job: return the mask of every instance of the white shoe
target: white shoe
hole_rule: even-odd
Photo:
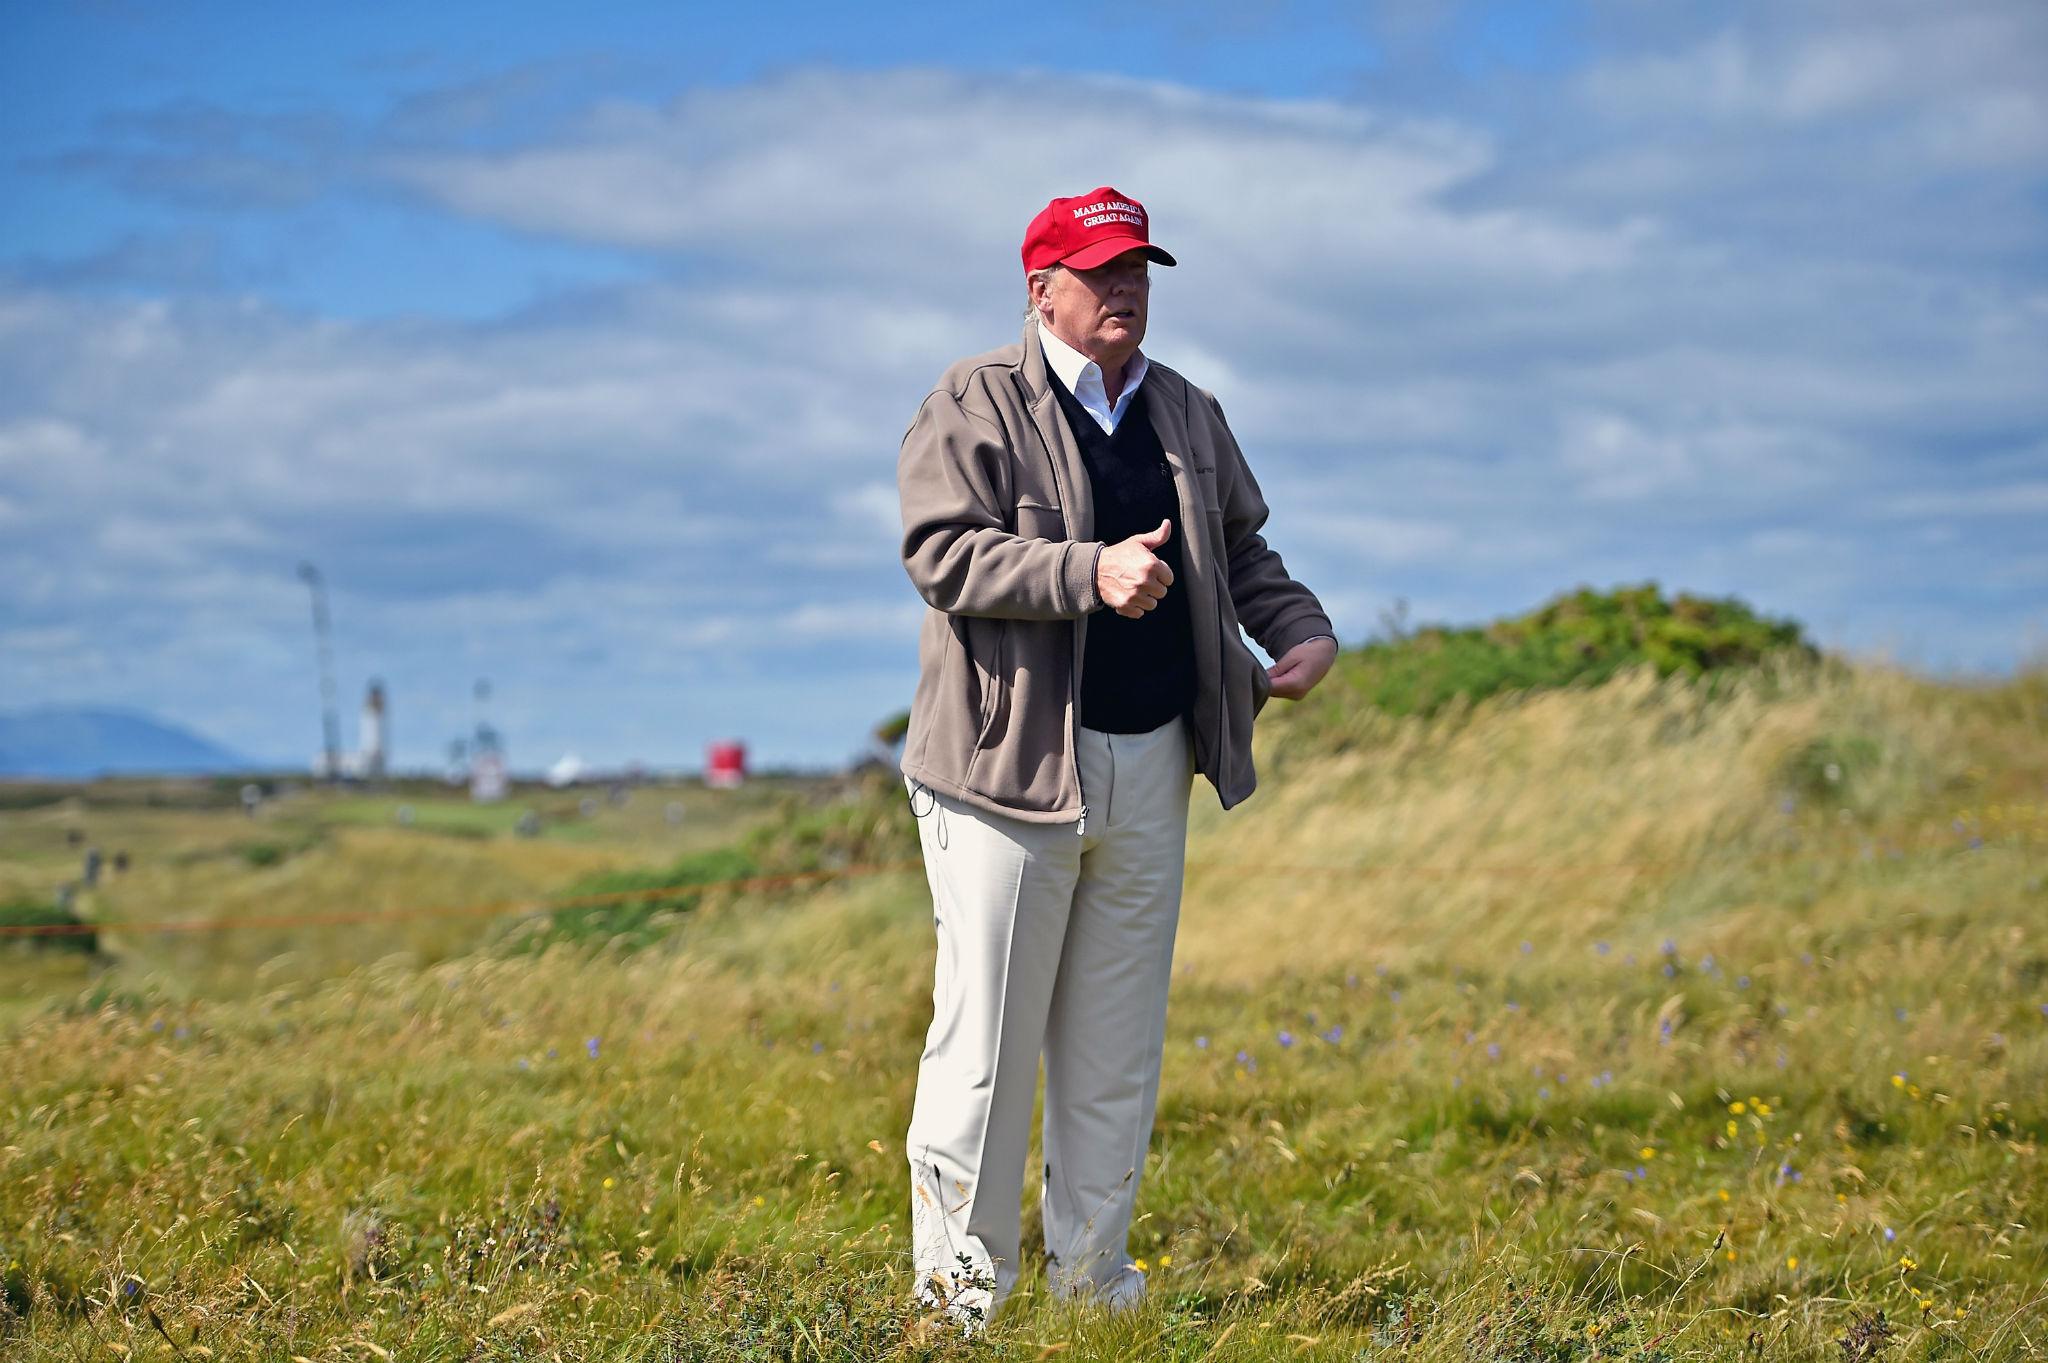
[[[1114,1280],[1096,1293],[1096,1300],[1106,1306],[1113,1312],[1121,1312],[1137,1306],[1147,1291],[1146,1273],[1135,1266],[1126,1264]]]
[[[1147,1289],[1145,1272],[1127,1262],[1107,1284],[1096,1285],[1085,1279],[1078,1281],[1069,1280],[1056,1282],[1054,1289],[1056,1295],[1105,1307],[1112,1312],[1121,1312],[1136,1306],[1144,1296]]]

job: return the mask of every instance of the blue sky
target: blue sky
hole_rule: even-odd
[[[1274,509],[1267,535],[1355,642],[1400,598],[1414,619],[1466,622],[1526,609],[1561,589],[1649,580],[1798,617],[1827,646],[1940,671],[2001,672],[2048,646],[2048,195],[2048,13],[2035,3],[1459,4],[1406,0],[1380,5],[860,10],[843,7],[62,5],[19,7],[0,58],[0,710],[69,702],[143,707],[257,756],[301,762],[319,742],[310,630],[296,563],[311,557],[330,579],[342,693],[387,681],[399,761],[425,765],[471,720],[470,682],[488,675],[516,767],[558,758],[693,764],[711,737],[743,736],[765,762],[838,763],[913,687],[919,602],[897,564],[893,458],[908,415],[948,360],[1012,340],[1022,297],[1015,243],[1045,199],[1108,182],[1144,200],[1183,267],[1160,279],[1147,351],[1219,394]]]

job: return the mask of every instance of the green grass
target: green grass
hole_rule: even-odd
[[[907,1307],[908,1187],[900,1144],[929,1005],[933,946],[921,872],[878,872],[812,890],[702,897],[652,932],[510,950],[477,923],[425,960],[400,927],[351,929],[357,963],[295,971],[231,943],[202,991],[179,951],[133,933],[90,980],[55,956],[9,956],[9,983],[34,994],[0,1036],[0,1268],[7,1356],[172,1358],[633,1359],[2021,1359],[2048,1348],[2042,1140],[2048,1132],[2048,675],[1983,690],[1940,686],[1870,667],[1727,673],[1716,688],[1637,666],[1594,688],[1502,694],[1421,717],[1356,712],[1339,689],[1261,716],[1259,794],[1227,815],[1199,783],[1160,1104],[1131,1246],[1153,1273],[1146,1307],[1117,1318],[1047,1300],[1027,1208],[1025,1281],[982,1345],[963,1347]],[[436,898],[498,856],[596,857],[601,848],[435,839],[361,828],[270,868],[215,858],[222,891],[299,872],[326,892],[417,877]],[[864,787],[769,797],[722,843],[760,868],[858,865],[904,845],[900,792]],[[610,870],[671,877],[692,853],[653,832],[617,843]],[[547,862],[556,890],[606,867]]]

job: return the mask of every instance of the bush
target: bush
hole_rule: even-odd
[[[749,856],[763,868],[762,874],[790,874],[918,859],[919,851],[916,827],[901,778],[893,768],[864,774],[853,792],[816,809],[806,809],[800,799],[786,799],[778,817],[753,830],[743,844]]]
[[[94,954],[98,951],[97,934],[72,910],[50,902],[27,899],[0,902],[0,927],[43,927],[66,926],[86,930],[44,935],[0,935],[0,943],[19,944],[26,948],[37,947]]]
[[[1558,597],[1526,615],[1475,627],[1428,626],[1397,638],[1375,641],[1340,655],[1331,691],[1394,715],[1431,715],[1459,697],[1471,703],[1503,691],[1598,684],[1631,667],[1649,663],[1664,677],[1680,671],[1695,678],[1719,669],[1754,666],[1767,658],[1792,654],[1813,662],[1819,658],[1795,621],[1761,618],[1737,598],[1711,599],[1682,594],[1667,601],[1654,583],[1601,593],[1586,587]]]
[[[662,937],[676,918],[695,909],[706,892],[701,887],[762,874],[749,854],[733,848],[687,855],[668,868],[603,872],[583,878],[564,890],[564,898],[578,899],[609,895],[628,896],[613,902],[574,906],[550,911],[543,917],[520,920],[508,934],[509,943],[518,949],[533,951],[553,943],[574,942],[596,945],[612,943],[629,950],[641,949]]]

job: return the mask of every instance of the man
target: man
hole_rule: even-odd
[[[976,1329],[1018,1280],[1021,1184],[1041,1048],[1046,1070],[1041,1209],[1052,1290],[1126,1307],[1145,1290],[1125,1245],[1154,1113],[1193,773],[1207,776],[1226,810],[1253,793],[1252,722],[1270,695],[1299,700],[1328,672],[1337,648],[1327,615],[1259,534],[1268,509],[1214,398],[1143,354],[1152,266],[1176,262],[1152,242],[1143,205],[1107,186],[1049,203],[1027,228],[1022,254],[1030,302],[1022,342],[952,365],[924,401],[902,444],[898,471],[905,570],[928,605],[902,765],[934,900],[938,947],[933,1008],[906,1145],[912,1176],[913,1256],[919,1297]],[[1239,622],[1278,663],[1264,669],[1240,639]]]

